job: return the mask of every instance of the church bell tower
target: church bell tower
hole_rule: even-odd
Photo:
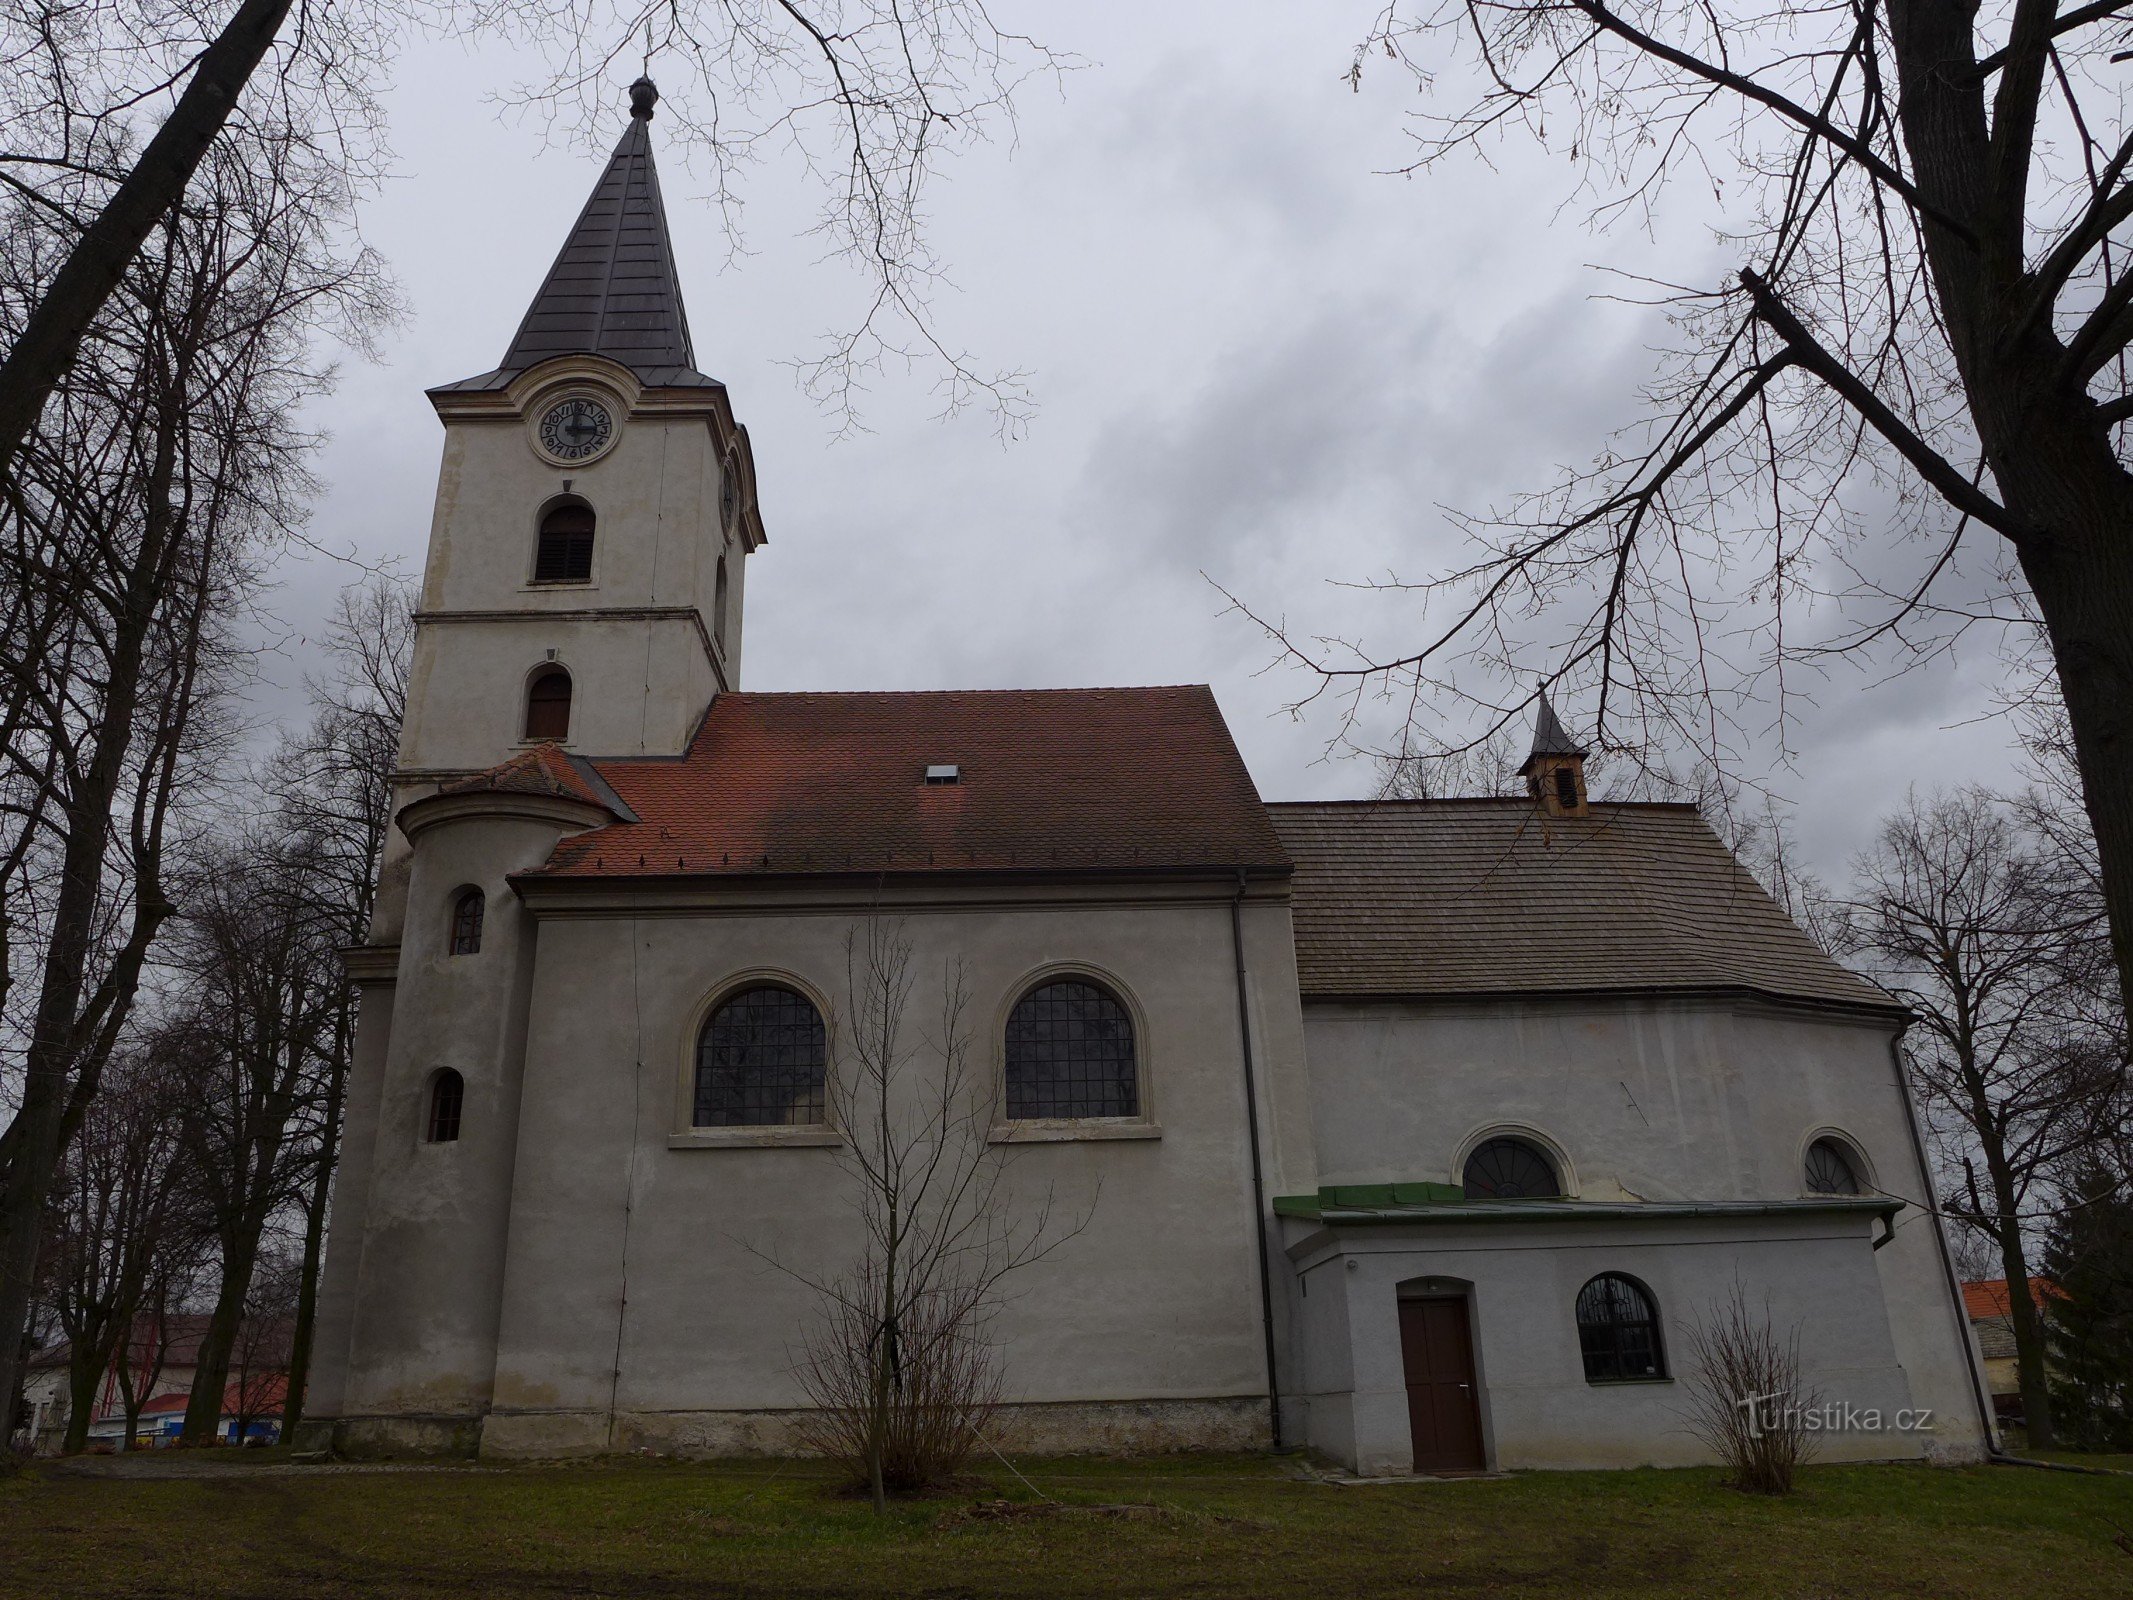
[[[446,434],[420,603],[400,763],[403,799],[546,742],[588,756],[678,756],[714,695],[739,686],[745,559],[764,543],[747,432],[735,422],[725,386],[697,369],[650,143],[657,89],[643,77],[630,87],[631,120],[496,370],[428,392]]]

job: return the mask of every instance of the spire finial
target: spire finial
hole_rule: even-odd
[[[649,76],[641,76],[630,85],[631,118],[650,121],[654,114],[654,107],[659,97],[658,89]]]

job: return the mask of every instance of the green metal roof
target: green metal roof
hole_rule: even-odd
[[[1468,1200],[1459,1187],[1433,1183],[1400,1184],[1328,1186],[1311,1195],[1278,1196],[1273,1200],[1275,1214],[1335,1226],[1386,1224],[1415,1225],[1571,1221],[1646,1221],[1855,1214],[1893,1216],[1905,1203],[1885,1195],[1768,1201],[1607,1202],[1560,1199]]]

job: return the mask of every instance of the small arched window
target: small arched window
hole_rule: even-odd
[[[431,1084],[426,1129],[426,1142],[435,1143],[455,1142],[459,1140],[464,1096],[464,1079],[458,1071],[446,1067],[435,1074]]]
[[[1484,1141],[1468,1156],[1461,1179],[1466,1194],[1469,1199],[1510,1199],[1561,1198],[1561,1181],[1552,1161],[1529,1141],[1511,1136],[1497,1136]]]
[[[783,985],[759,985],[742,990],[721,1003],[706,1022],[698,1045],[693,1124],[698,1127],[804,1126],[826,1122],[826,1029],[819,1011],[806,997]]]
[[[1652,1297],[1634,1279],[1610,1272],[1593,1278],[1581,1289],[1576,1301],[1576,1318],[1585,1377],[1589,1383],[1664,1378],[1665,1372],[1658,1320]]]
[[[1084,979],[1062,979],[1041,984],[1024,995],[1011,1012],[1006,1029],[1006,1115],[1010,1120],[1116,1118],[1140,1115],[1133,1023],[1123,1004],[1103,989]]]
[[[572,701],[572,681],[569,673],[561,667],[552,665],[539,670],[531,680],[528,687],[524,737],[529,740],[564,740],[568,738]]]
[[[543,516],[538,535],[534,576],[535,583],[584,583],[590,581],[596,520],[590,505],[573,500],[557,504]]]
[[[728,570],[726,558],[722,555],[717,563],[715,583],[714,622],[714,637],[721,651],[725,649],[727,632],[728,580]]]
[[[478,954],[481,948],[485,911],[485,896],[479,888],[467,888],[458,895],[453,906],[449,950],[452,956]]]
[[[1813,1141],[1807,1152],[1805,1162],[1805,1178],[1808,1191],[1817,1194],[1839,1196],[1857,1196],[1865,1191],[1852,1156],[1839,1141],[1824,1136]]]

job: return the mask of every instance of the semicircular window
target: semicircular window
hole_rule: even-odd
[[[1576,1303],[1576,1318],[1585,1377],[1590,1382],[1664,1378],[1665,1372],[1656,1309],[1648,1292],[1637,1282],[1621,1274],[1609,1273],[1594,1277],[1580,1290]]]
[[[1807,1187],[1811,1193],[1836,1196],[1851,1196],[1863,1193],[1864,1188],[1849,1152],[1835,1139],[1818,1138],[1810,1145],[1805,1158],[1805,1175]]]
[[[732,995],[714,1010],[699,1039],[692,1125],[699,1127],[803,1126],[824,1124],[826,1117],[826,1029],[818,1009],[800,993],[780,985],[756,985]]]
[[[1124,1006],[1110,994],[1086,980],[1066,979],[1042,984],[1026,993],[1011,1012],[1006,1029],[1006,1114],[1009,1120],[1119,1118],[1139,1115],[1133,1023]]]
[[[1561,1183],[1553,1163],[1529,1141],[1509,1136],[1499,1136],[1484,1141],[1468,1156],[1461,1179],[1468,1199],[1561,1198]]]

